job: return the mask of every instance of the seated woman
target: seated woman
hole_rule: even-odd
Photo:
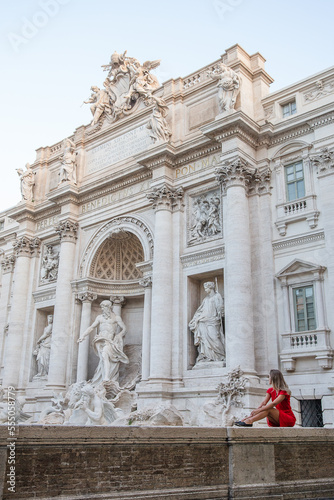
[[[278,370],[270,370],[269,383],[273,386],[268,389],[265,398],[258,408],[252,411],[250,415],[242,420],[234,423],[236,426],[245,427],[251,427],[255,421],[267,418],[267,422],[270,427],[294,427],[296,420],[290,405],[290,398],[291,392],[288,387],[281,372]]]

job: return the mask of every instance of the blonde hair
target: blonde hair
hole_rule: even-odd
[[[269,374],[270,378],[270,382],[275,390],[278,392],[282,390],[286,391],[291,396],[291,392],[282,374],[279,370],[275,369],[271,369]]]

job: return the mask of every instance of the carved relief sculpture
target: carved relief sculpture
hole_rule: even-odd
[[[22,199],[28,201],[33,201],[33,188],[35,184],[34,172],[33,171],[29,163],[28,162],[25,166],[26,168],[26,172],[21,169],[16,169],[18,173],[20,180],[20,189],[21,191]]]
[[[39,378],[46,377],[48,373],[49,369],[49,365],[51,344],[51,339],[53,324],[53,315],[48,315],[47,318],[48,323],[44,330],[42,335],[37,342],[36,348],[33,354],[36,356],[37,367],[38,373],[33,378]]]
[[[64,140],[63,150],[64,150],[61,160],[60,183],[67,181],[73,182],[75,185],[77,182],[76,167],[76,159],[75,146],[74,142],[68,138]]]
[[[92,94],[84,103],[92,103],[90,108],[93,116],[92,125],[97,125],[96,130],[101,127],[105,118],[111,123],[122,117],[131,113],[136,103],[141,100],[146,106],[155,105],[156,109],[152,124],[155,136],[158,131],[160,135],[162,125],[164,135],[168,135],[167,129],[164,117],[164,108],[166,105],[162,99],[152,95],[153,91],[159,87],[160,85],[156,77],[149,72],[159,66],[160,61],[147,61],[142,64],[135,58],[127,57],[126,50],[123,54],[113,53],[110,60],[109,64],[101,66],[106,71],[108,71],[108,75],[103,84],[104,90],[96,86],[91,86]]]
[[[58,273],[59,259],[59,253],[54,251],[54,246],[49,245],[43,258],[42,263],[41,276],[41,280],[43,283],[47,283],[51,282],[56,281]]]
[[[198,355],[196,360],[196,364],[203,362],[220,361],[225,361],[225,344],[222,319],[223,305],[223,300],[220,294],[216,291],[214,282],[206,282],[203,286],[207,295],[195,313],[189,324],[189,328],[194,334],[194,343],[198,348]]]
[[[234,109],[236,99],[240,89],[240,79],[237,73],[221,62],[219,66],[215,71],[210,71],[207,75],[214,79],[219,79],[217,86],[218,88],[219,107],[221,113]]]
[[[195,199],[193,203],[191,218],[190,237],[189,243],[204,240],[210,237],[216,236],[221,233],[220,198],[215,195],[212,196],[208,195],[206,196],[201,196]]]
[[[128,357],[123,353],[123,339],[126,332],[126,328],[120,316],[115,315],[112,309],[112,305],[110,301],[106,300],[101,302],[100,306],[102,310],[102,314],[98,316],[93,323],[83,334],[77,341],[82,342],[86,336],[93,332],[95,328],[98,328],[98,333],[93,340],[93,346],[96,353],[99,357],[99,363],[91,382],[93,386],[97,386],[102,382],[106,383],[111,382],[120,390],[118,385],[119,373],[119,367],[120,363],[129,363]],[[121,331],[117,332],[119,326]]]

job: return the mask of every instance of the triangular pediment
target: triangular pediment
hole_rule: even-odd
[[[319,272],[323,272],[326,268],[322,266],[312,263],[298,259],[294,259],[293,261],[283,268],[280,272],[276,274],[276,277],[280,279],[281,278],[290,276],[295,275],[299,275],[309,273]]]

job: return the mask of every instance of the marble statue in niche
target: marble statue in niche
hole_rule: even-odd
[[[190,238],[189,243],[201,242],[202,240],[219,235],[221,231],[220,198],[216,195],[211,196],[207,195],[208,196],[200,196],[194,200],[192,210],[191,217]]]
[[[76,167],[76,159],[75,146],[74,142],[68,138],[64,140],[63,153],[61,159],[60,179],[60,183],[69,181],[75,184],[77,183]]]
[[[23,200],[28,201],[33,201],[33,189],[35,184],[35,180],[34,173],[29,163],[28,162],[25,166],[26,168],[26,172],[21,169],[16,169],[18,173],[20,180],[20,187],[22,198]]]
[[[219,67],[217,70],[209,72],[207,75],[214,79],[219,79],[217,86],[218,90],[219,107],[221,113],[233,110],[235,105],[237,96],[240,90],[240,79],[237,73],[229,67],[224,64],[225,63],[220,63]]]
[[[112,303],[108,300],[103,300],[100,305],[102,312],[95,320],[91,326],[86,330],[78,340],[78,342],[82,342],[86,336],[93,332],[96,327],[99,331],[93,340],[93,345],[95,352],[99,357],[99,363],[91,382],[93,386],[97,386],[102,383],[112,382],[119,389],[118,381],[119,377],[119,369],[120,363],[129,363],[129,358],[123,353],[123,340],[126,332],[126,328],[120,316],[117,316],[112,310]],[[120,332],[117,332],[119,326]]]
[[[47,283],[51,282],[56,281],[58,273],[59,259],[59,253],[55,251],[54,247],[52,245],[48,245],[44,256],[42,261],[41,276],[41,280],[43,283]]]
[[[51,343],[51,339],[53,324],[53,315],[47,315],[47,326],[45,327],[42,335],[37,342],[36,348],[33,354],[36,356],[37,368],[37,373],[33,378],[40,378],[48,376],[50,355]]]
[[[223,327],[223,300],[220,294],[216,289],[215,282],[206,282],[203,286],[207,295],[195,313],[189,324],[189,328],[194,334],[194,343],[198,350],[198,355],[196,359],[196,365],[203,362],[220,361],[225,361],[225,343]]]

